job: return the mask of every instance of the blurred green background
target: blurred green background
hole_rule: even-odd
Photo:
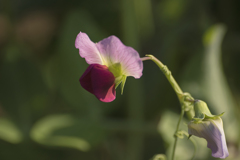
[[[239,61],[240,57],[240,0],[204,0],[198,1],[186,0],[65,0],[0,0],[0,160],[7,160],[102,160],[148,160],[156,154],[165,153],[169,156],[172,148],[173,137],[181,107],[173,90],[164,76],[153,62],[148,61],[144,62],[143,76],[137,80],[131,77],[127,78],[123,96],[117,89],[117,99],[110,103],[102,103],[81,87],[78,80],[88,65],[80,56],[74,45],[77,34],[81,31],[87,33],[93,42],[97,42],[111,35],[115,35],[121,39],[124,44],[134,47],[142,57],[146,54],[152,54],[166,64],[183,90],[191,93],[194,98],[205,100],[214,114],[226,113],[222,116],[230,156],[225,159],[236,160],[240,159],[239,145],[240,135],[239,107],[240,103],[240,65]],[[179,140],[176,155],[176,160],[186,160],[192,156],[194,149],[190,141],[185,138]],[[196,160],[203,160],[212,159],[211,152],[206,146],[206,141],[192,136],[197,143],[197,149]],[[180,128],[187,130],[188,117]]]

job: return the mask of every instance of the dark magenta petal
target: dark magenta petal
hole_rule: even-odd
[[[79,81],[83,88],[85,89],[96,96],[100,101],[106,102],[110,102],[114,100],[116,96],[115,85],[115,78],[113,74],[109,71],[107,66],[98,64],[91,64],[84,73],[81,77]]]
[[[94,66],[95,65],[90,65],[83,74],[79,80],[82,87],[91,93],[94,94],[91,81],[91,73],[92,69]]]

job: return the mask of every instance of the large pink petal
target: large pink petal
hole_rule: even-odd
[[[114,36],[111,36],[97,43],[97,47],[100,52],[104,58],[107,62],[116,63],[120,63],[122,67],[123,71],[126,76],[132,76],[136,78],[140,78],[142,76],[143,64],[139,56],[138,52],[131,47],[125,46],[118,38]]]
[[[82,58],[86,58],[85,59],[88,64],[103,64],[101,56],[96,46],[96,44],[91,41],[86,33],[80,32],[77,36],[77,37],[75,41],[75,47],[79,49],[79,53]]]
[[[95,64],[91,64],[84,73],[80,79],[80,82],[83,88],[85,89],[96,96],[100,101],[106,102],[110,102],[114,100],[116,96],[115,85],[115,78],[113,74],[108,70],[107,66],[103,65]]]

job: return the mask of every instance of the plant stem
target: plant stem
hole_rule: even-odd
[[[182,97],[183,93],[181,89],[176,81],[172,75],[171,72],[166,65],[165,66],[162,62],[152,55],[145,55],[147,56],[146,58],[142,58],[143,60],[152,60],[160,69],[164,74],[170,83],[176,93],[178,97],[180,102],[181,102],[181,99],[180,98]],[[149,58],[147,59],[148,56]]]
[[[174,136],[175,140],[174,139],[174,143],[172,155],[172,160],[174,160],[176,147],[178,138],[175,134]],[[184,115],[184,109],[181,109],[181,114],[178,121],[177,127],[175,133],[176,134],[177,133],[179,129],[180,123]]]
[[[147,57],[142,58],[141,57],[142,61],[148,60],[152,60],[160,69],[164,74],[168,80],[172,87],[176,93],[178,97],[179,101],[181,105],[181,114],[179,118],[176,130],[174,136],[175,139],[173,149],[172,156],[172,160],[174,160],[175,156],[175,154],[177,143],[178,138],[177,135],[176,135],[179,130],[179,127],[182,119],[184,115],[184,108],[183,104],[184,102],[183,98],[182,98],[184,94],[183,92],[174,78],[171,73],[171,72],[166,65],[165,65],[160,61],[152,55],[146,55]]]

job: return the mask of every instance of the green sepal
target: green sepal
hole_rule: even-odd
[[[115,89],[117,89],[117,88],[120,84],[122,81],[122,76],[115,78]]]
[[[122,77],[121,90],[121,94],[123,94],[123,90],[125,85],[127,76],[123,75]]]
[[[127,76],[125,75],[123,75],[122,68],[121,69],[121,64],[119,63],[115,63],[113,64],[108,67],[110,72],[112,72],[115,78],[115,89],[117,89],[117,88],[121,83],[121,94],[123,94],[123,91]]]
[[[200,123],[204,120],[205,116],[202,118],[194,118],[191,120],[195,123]]]
[[[222,113],[218,115],[209,115],[205,114],[205,118],[208,119],[216,119],[222,116],[225,112]]]
[[[116,78],[115,81],[115,89],[117,89],[117,88],[121,83],[121,87],[120,85],[121,89],[121,94],[123,94],[123,91],[125,84],[127,76],[123,75],[121,76]]]

